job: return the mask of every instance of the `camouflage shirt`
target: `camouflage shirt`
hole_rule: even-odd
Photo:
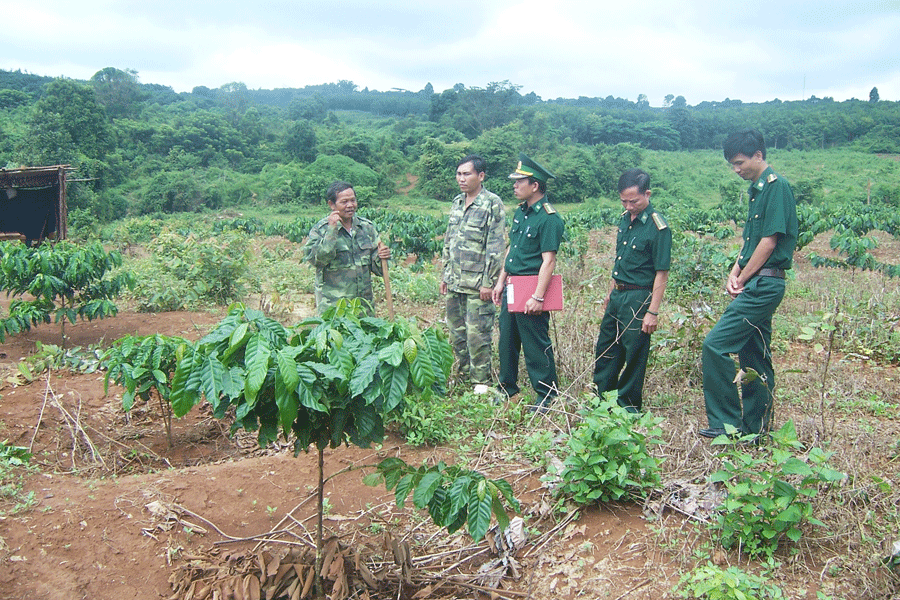
[[[444,237],[443,258],[444,267],[442,279],[447,285],[449,290],[457,293],[476,294],[482,286],[491,288],[495,285],[501,268],[505,246],[505,208],[499,196],[483,188],[467,208],[465,204],[466,194],[460,194],[453,199],[448,226]]]
[[[351,232],[342,226],[336,228],[329,225],[327,216],[311,228],[304,250],[306,260],[316,267],[315,293],[317,308],[320,313],[332,306],[341,298],[362,298],[373,304],[371,274],[382,275],[382,268],[377,253],[380,237],[372,221],[353,215]]]

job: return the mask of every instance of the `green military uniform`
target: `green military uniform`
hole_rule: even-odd
[[[341,223],[336,227],[329,224],[327,217],[319,221],[310,231],[305,248],[305,259],[316,267],[315,293],[317,309],[320,314],[343,298],[362,298],[370,304],[369,315],[373,313],[372,308],[374,304],[371,278],[371,274],[382,275],[382,267],[378,255],[379,235],[373,223],[367,219],[353,215],[350,232]]]
[[[649,204],[633,221],[627,210],[623,215],[618,228],[615,262],[612,275],[616,285],[610,295],[595,348],[595,361],[593,379],[599,393],[618,389],[618,403],[629,410],[640,411],[642,406],[642,392],[650,346],[650,334],[642,332],[643,319],[650,304],[656,272],[670,269],[672,236],[663,217]]]
[[[726,424],[731,424],[744,433],[759,433],[767,430],[771,418],[774,384],[771,350],[772,316],[782,300],[785,289],[784,271],[791,268],[798,232],[795,200],[788,182],[767,168],[749,190],[750,198],[748,216],[743,233],[744,243],[737,262],[743,269],[762,238],[778,234],[776,247],[758,274],[745,284],[743,290],[730,304],[719,321],[706,337],[702,351],[703,385],[709,428],[721,428]],[[738,354],[741,369],[754,369],[760,378],[741,385],[743,408],[734,379],[735,369],[731,354]]]
[[[452,202],[448,226],[444,239],[442,281],[448,285],[447,318],[450,340],[457,358],[460,376],[478,384],[487,384],[491,379],[491,340],[495,311],[494,303],[480,299],[480,288],[493,288],[500,272],[504,245],[505,211],[502,199],[483,188],[467,207],[466,194],[459,194]]]
[[[499,321],[500,336],[499,341],[500,387],[506,394],[511,396],[519,392],[517,381],[520,348],[524,354],[526,366],[531,383],[537,395],[536,405],[547,404],[557,394],[558,384],[554,357],[549,332],[549,311],[536,314],[512,313],[508,311],[506,293],[502,300]],[[515,212],[509,234],[509,248],[504,269],[509,275],[537,275],[541,266],[543,252],[557,252],[562,239],[564,228],[563,221],[544,196],[530,207],[525,203],[519,205]]]

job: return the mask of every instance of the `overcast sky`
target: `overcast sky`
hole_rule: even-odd
[[[751,102],[803,99],[808,96],[868,99],[871,87],[877,87],[882,100],[900,100],[900,0],[751,1],[661,0],[479,0],[373,0],[369,1],[243,0],[46,0],[35,2],[0,0],[5,27],[0,46],[0,69],[85,80],[104,67],[137,70],[140,81],[170,86],[177,92],[241,81],[252,89],[271,89],[352,80],[360,88],[421,90],[429,81],[438,93],[460,82],[472,88],[506,80],[545,99],[612,96],[635,100],[644,93],[652,106],[661,106],[666,94],[683,95],[689,105],[728,98]]]

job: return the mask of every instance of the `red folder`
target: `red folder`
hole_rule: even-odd
[[[534,294],[538,280],[538,275],[510,275],[507,279],[506,293],[509,312],[524,312],[526,302]],[[554,274],[544,295],[543,311],[558,311],[563,309],[563,295],[561,274]]]

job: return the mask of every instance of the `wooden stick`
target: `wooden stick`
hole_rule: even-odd
[[[384,285],[385,285],[386,301],[390,320],[394,320],[394,312],[392,299],[392,295],[389,277],[388,263],[388,259],[382,257],[381,261],[382,265]]]

